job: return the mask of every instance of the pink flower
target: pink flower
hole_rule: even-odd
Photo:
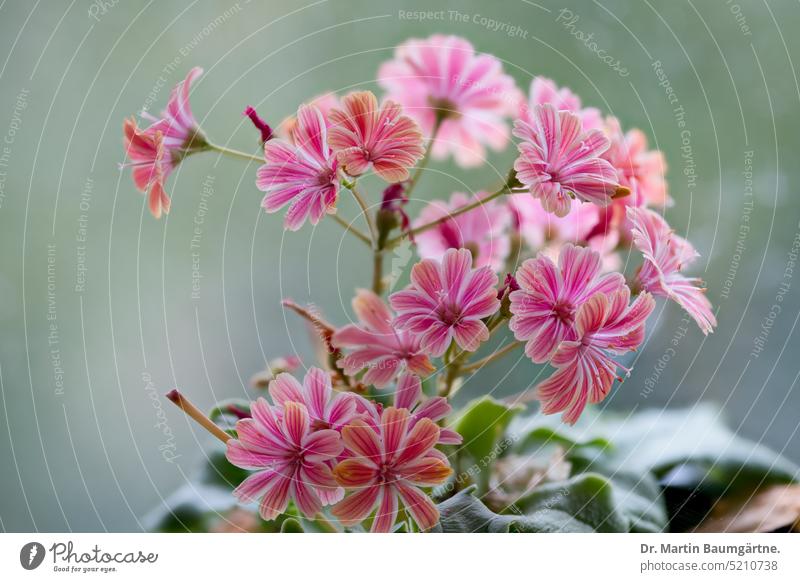
[[[239,467],[256,471],[236,488],[233,493],[244,504],[260,499],[259,511],[264,520],[272,520],[285,511],[291,498],[302,514],[311,519],[321,510],[320,491],[335,491],[338,485],[328,464],[341,454],[343,446],[339,433],[330,429],[313,431],[306,406],[296,402],[286,402],[280,415],[261,397],[251,406],[252,418],[237,421],[236,428],[238,437],[228,441],[226,456],[231,463]]]
[[[609,354],[619,354],[636,349],[644,341],[645,321],[654,308],[654,299],[647,293],[643,293],[629,306],[630,291],[626,286],[610,294],[596,293],[579,308],[576,318],[574,339],[563,341],[550,362],[558,370],[537,387],[537,398],[541,401],[543,414],[563,412],[562,419],[569,424],[575,424],[587,403],[599,403],[609,394],[615,378],[622,381],[617,375],[617,368],[630,372],[616,362]]]
[[[485,54],[476,54],[470,42],[455,36],[434,35],[427,39],[412,39],[397,47],[393,60],[383,64],[378,73],[378,82],[387,92],[389,98],[403,105],[408,114],[417,120],[426,136],[431,136],[438,119],[442,121],[432,151],[433,158],[442,159],[452,152],[458,165],[466,167],[479,165],[485,160],[484,144],[498,151],[508,143],[509,131],[504,117],[516,114],[519,101],[519,91],[511,77],[503,73],[501,62],[495,57]]]
[[[694,261],[699,255],[689,241],[675,234],[663,218],[651,210],[630,207],[627,214],[633,224],[633,243],[642,253],[645,260],[638,273],[637,278],[639,286],[655,295],[665,297],[678,303],[696,322],[705,335],[709,334],[717,324],[710,302],[706,296],[700,279],[687,277],[681,273],[683,267]]]
[[[619,183],[631,191],[630,195],[619,199],[619,203],[635,206],[664,206],[672,203],[668,194],[665,176],[667,168],[663,153],[657,150],[648,150],[647,136],[640,130],[634,129],[623,134],[618,119],[611,117],[606,122],[606,132],[610,139],[610,146],[603,156],[610,162],[617,172]]]
[[[449,249],[440,262],[429,259],[422,260],[413,267],[411,273],[411,285],[405,290],[392,294],[389,302],[397,314],[395,325],[419,336],[422,348],[435,358],[445,353],[453,338],[461,349],[474,352],[489,336],[488,328],[481,320],[493,314],[498,310],[500,303],[496,296],[497,275],[488,267],[471,269],[472,255],[465,249]]]
[[[336,331],[332,340],[334,346],[340,348],[350,348],[355,350],[339,360],[337,364],[343,368],[346,374],[352,375],[366,367],[367,371],[362,379],[364,383],[382,387],[389,383],[397,374],[405,369],[416,374],[426,376],[435,370],[427,356],[420,349],[420,340],[416,335],[395,326],[393,315],[383,301],[372,291],[360,289],[351,303],[361,325],[350,324]]]
[[[303,385],[289,373],[279,373],[269,386],[269,393],[274,403],[279,409],[283,409],[290,402],[300,403],[305,406],[309,416],[312,430],[327,429],[332,428],[338,430],[357,416],[355,395],[351,393],[333,392],[330,375],[319,368],[311,367],[305,375]]]
[[[532,124],[519,119],[515,122],[514,135],[523,140],[518,146],[520,154],[514,165],[518,180],[531,190],[531,194],[542,200],[542,205],[547,211],[563,217],[569,212],[573,195],[603,207],[609,203],[617,188],[616,172],[606,159],[599,157],[609,148],[609,140],[598,130],[582,131],[580,118],[569,111],[558,111],[551,105],[547,104],[534,108]]]
[[[626,286],[623,277],[619,272],[600,275],[601,265],[600,256],[591,249],[578,247],[568,243],[562,247],[557,267],[547,256],[540,253],[535,259],[526,260],[515,275],[520,288],[510,294],[512,316],[508,326],[518,340],[526,341],[525,353],[533,362],[542,363],[550,359],[562,341],[577,339],[576,314],[580,307],[592,296],[598,293],[612,293]]]
[[[262,204],[266,211],[272,213],[290,203],[284,223],[288,230],[298,230],[308,218],[312,224],[317,224],[325,213],[334,213],[339,188],[337,172],[337,162],[327,143],[327,129],[325,119],[315,106],[301,106],[297,113],[298,121],[293,133],[294,144],[281,139],[270,140],[264,145],[265,164],[259,167],[256,184],[259,189],[266,192]]]
[[[511,218],[510,212],[506,206],[496,201],[489,201],[483,205],[446,221],[417,235],[417,249],[420,257],[440,260],[449,248],[465,248],[472,253],[474,267],[490,266],[495,272],[501,270],[510,251],[510,243],[507,231]],[[452,194],[449,202],[433,201],[424,208],[414,223],[415,227],[435,221],[466,205],[486,196],[487,192],[478,192],[472,199],[466,194],[457,192]]]
[[[398,380],[393,402],[394,407],[408,409],[410,413],[409,428],[413,428],[414,424],[425,417],[436,423],[446,417],[453,411],[446,398],[438,396],[429,398],[422,402],[422,391],[420,378],[413,374],[407,373],[401,375]],[[362,414],[362,419],[371,424],[377,431],[384,406],[377,402],[358,396],[357,401],[357,411]],[[457,432],[449,428],[441,427],[438,444],[447,445],[460,444],[463,439]]]
[[[600,129],[603,124],[602,116],[599,110],[591,107],[583,109],[581,99],[568,88],[560,88],[550,79],[540,76],[536,76],[531,83],[529,100],[528,104],[523,101],[521,109],[520,117],[529,123],[533,123],[532,111],[539,105],[551,104],[558,110],[567,110],[577,115],[581,118],[583,130]]]
[[[186,79],[175,86],[168,101],[166,109],[162,113],[162,119],[157,119],[147,115],[154,123],[159,124],[158,130],[164,133],[164,145],[172,152],[177,152],[190,146],[198,131],[198,126],[191,109],[189,98],[192,84],[203,72],[203,68],[195,67],[188,72]]]
[[[343,429],[342,436],[346,449],[352,456],[339,463],[333,470],[337,480],[344,488],[357,490],[333,507],[332,513],[346,526],[353,526],[364,520],[377,508],[371,527],[372,532],[389,532],[397,519],[399,500],[421,530],[428,530],[438,523],[439,513],[432,501],[420,488],[436,486],[444,482],[452,471],[445,456],[433,448],[439,439],[439,428],[431,419],[423,418],[411,426],[409,410],[390,407],[383,411],[378,427],[374,427],[364,421],[356,420]]]
[[[137,189],[148,194],[148,207],[155,218],[160,218],[162,213],[167,214],[170,208],[170,199],[164,188],[164,183],[174,168],[186,155],[206,148],[206,142],[191,111],[189,99],[192,82],[203,73],[201,68],[196,67],[191,69],[184,80],[176,85],[171,94],[166,108],[158,118],[146,113],[141,115],[153,123],[142,131],[134,119],[126,119],[123,126],[125,151],[131,161],[122,167],[133,167],[132,176]]]
[[[417,124],[410,117],[403,115],[401,106],[392,101],[386,101],[380,108],[374,93],[367,91],[348,94],[342,101],[342,109],[333,109],[329,115],[330,126],[328,142],[335,152],[342,167],[350,176],[358,176],[366,172],[371,164],[376,174],[389,183],[405,181],[409,176],[409,170],[423,157],[424,151],[422,134]]]

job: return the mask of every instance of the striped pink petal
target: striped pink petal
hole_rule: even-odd
[[[397,495],[392,485],[384,485],[381,489],[380,501],[375,515],[373,521],[371,532],[376,533],[390,533],[397,517],[398,509],[398,504]]]
[[[428,530],[435,526],[439,520],[439,513],[435,506],[430,498],[415,487],[399,481],[396,486],[401,499],[405,508],[411,515],[422,531]]]

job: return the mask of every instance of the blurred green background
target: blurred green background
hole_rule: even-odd
[[[790,2],[664,1],[393,1],[147,2],[74,0],[70,3],[2,2],[0,10],[0,243],[0,326],[0,530],[141,530],[143,516],[192,476],[210,441],[162,396],[176,385],[204,408],[223,397],[249,396],[248,379],[273,357],[297,352],[309,366],[315,359],[306,329],[280,306],[282,296],[313,303],[334,323],[348,322],[352,287],[368,285],[370,260],[331,220],[295,233],[283,233],[280,217],[261,213],[252,164],[208,154],[186,160],[168,182],[174,208],[168,219],[152,220],[126,172],[122,172],[121,120],[145,107],[159,112],[171,88],[195,64],[207,70],[193,92],[193,108],[207,133],[218,143],[257,152],[256,133],[240,116],[249,103],[275,124],[321,91],[373,88],[377,68],[405,38],[443,32],[465,36],[481,51],[496,54],[526,91],[533,75],[545,75],[575,90],[585,101],[619,117],[625,127],[639,126],[667,156],[674,205],[667,218],[703,255],[695,267],[719,313],[719,329],[707,339],[673,306],[660,303],[631,378],[614,390],[607,406],[624,410],[718,401],[734,429],[800,462],[797,323],[800,305],[792,255],[799,243],[800,206],[797,202],[800,91],[794,61],[800,54],[800,6]],[[463,171],[449,164],[434,165],[416,192],[422,199],[445,198],[454,190],[478,189],[495,181],[512,164],[513,148],[489,158],[493,169]],[[494,365],[467,382],[458,401],[483,393],[510,395],[535,383],[539,370],[526,361],[511,359],[509,367]],[[407,17],[413,10],[444,11],[432,21]],[[600,59],[607,54],[629,73],[623,77]],[[579,17],[572,28],[564,27],[562,8]],[[340,213],[355,217],[355,206],[344,196]],[[198,295],[191,295],[196,273],[200,274]],[[507,25],[494,31],[489,19]],[[668,101],[667,83],[678,101]]]

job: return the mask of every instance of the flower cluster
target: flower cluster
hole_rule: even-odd
[[[376,74],[383,98],[369,91],[322,95],[304,102],[293,115],[272,126],[249,106],[244,111],[257,131],[264,151],[255,156],[206,141],[191,112],[188,92],[201,69],[195,69],[174,89],[165,113],[144,131],[131,119],[124,123],[125,146],[137,188],[148,192],[148,207],[157,218],[170,207],[163,185],[172,169],[188,155],[205,150],[259,162],[255,184],[264,193],[262,207],[271,214],[285,209],[284,227],[295,231],[308,222],[317,225],[328,215],[367,245],[374,267],[372,289],[358,289],[352,302],[355,320],[339,327],[291,302],[289,306],[311,322],[320,335],[324,368],[310,368],[302,384],[288,373],[266,373],[270,401],[261,397],[240,415],[226,452],[230,462],[253,472],[234,492],[242,502],[258,501],[261,516],[269,521],[293,508],[310,520],[326,512],[350,529],[367,520],[372,531],[391,531],[406,517],[422,530],[433,528],[439,520],[431,489],[446,482],[452,472],[447,454],[462,443],[452,425],[450,401],[466,375],[520,347],[533,364],[551,366],[551,375],[532,389],[543,414],[561,414],[564,422],[575,423],[589,404],[600,403],[631,369],[627,354],[644,344],[646,322],[659,296],[677,303],[709,334],[717,322],[701,281],[683,272],[698,255],[691,243],[674,232],[662,214],[673,201],[666,188],[664,154],[649,149],[645,134],[584,105],[576,94],[543,77],[533,78],[527,96],[504,70],[500,59],[478,52],[466,39],[436,35],[403,43]],[[462,167],[486,167],[486,181],[500,184],[421,203],[414,196],[429,160],[449,157]],[[415,246],[419,259],[409,270],[407,286],[385,296],[384,257],[402,242]],[[487,149],[502,150],[516,137],[516,159],[506,175],[488,170]],[[352,194],[363,215],[348,221],[337,214],[339,197]],[[505,330],[509,345],[479,360],[473,359],[492,336]],[[363,176],[373,174],[387,184],[381,196],[365,193]],[[642,263],[626,277],[620,256],[634,249]]]
[[[433,447],[438,443],[459,443],[458,436],[434,423],[451,412],[444,399],[433,399],[417,407],[421,393],[418,377],[404,375],[397,387],[397,407],[384,408],[352,393],[334,392],[329,374],[318,368],[310,368],[302,383],[287,373],[280,374],[268,385],[272,404],[262,397],[251,405],[251,417],[237,421],[237,438],[227,441],[227,458],[233,465],[254,471],[233,492],[243,503],[258,501],[260,515],[268,521],[285,512],[290,499],[304,517],[314,519],[325,505],[333,505],[332,512],[344,525],[353,526],[367,519],[377,507],[370,526],[373,532],[390,532],[398,518],[398,499],[422,530],[431,529],[438,521],[438,511],[423,488],[442,484],[452,472],[447,457]]]

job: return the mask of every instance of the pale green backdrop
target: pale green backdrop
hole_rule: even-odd
[[[614,112],[626,126],[640,126],[667,156],[674,205],[667,217],[704,255],[696,266],[718,311],[720,328],[706,340],[674,306],[659,305],[648,343],[636,361],[634,374],[609,398],[609,406],[624,410],[716,400],[737,430],[800,461],[797,325],[800,281],[787,269],[800,229],[800,206],[797,201],[800,92],[794,60],[800,55],[798,3],[749,1],[526,1],[377,0],[148,2],[75,0],[0,3],[0,216],[0,378],[0,530],[141,530],[141,517],[192,475],[209,441],[162,397],[176,385],[205,407],[218,398],[248,395],[247,381],[270,357],[296,352],[310,365],[314,359],[306,331],[279,307],[282,296],[312,302],[335,323],[348,321],[350,288],[368,284],[369,257],[332,222],[284,235],[278,217],[260,213],[253,165],[208,155],[187,160],[168,182],[174,209],[167,220],[153,221],[126,173],[120,172],[122,119],[146,106],[158,111],[171,87],[195,64],[207,70],[192,97],[201,124],[216,141],[256,152],[256,135],[240,114],[251,103],[274,123],[292,112],[299,102],[324,91],[373,87],[377,66],[407,37],[443,32],[465,36],[481,50],[495,53],[524,88],[537,73],[572,87],[590,104]],[[466,383],[459,400],[489,391],[502,397],[530,386],[539,370],[525,361],[510,361],[514,368],[492,367]],[[426,176],[417,193],[428,199],[494,182],[487,171],[463,171],[445,163]],[[489,158],[496,172],[505,172],[513,159],[511,150]],[[416,10],[442,11],[435,21],[418,21],[405,13]],[[340,212],[354,217],[355,206],[343,199]],[[580,18],[565,28],[563,8]]]

